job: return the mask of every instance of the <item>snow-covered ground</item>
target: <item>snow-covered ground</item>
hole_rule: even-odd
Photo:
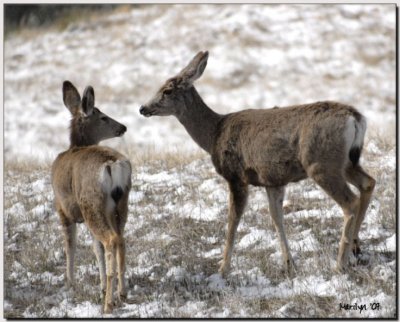
[[[102,143],[117,148],[132,158],[134,166],[129,216],[126,229],[127,257],[128,301],[114,311],[113,317],[275,317],[279,318],[314,317],[393,317],[396,310],[396,293],[395,174],[396,168],[395,127],[395,5],[144,5],[135,7],[123,7],[111,14],[94,16],[73,22],[63,32],[56,29],[26,31],[11,35],[5,41],[4,84],[5,195],[4,199],[5,317],[102,317],[98,273],[89,232],[80,225],[76,268],[77,290],[64,289],[65,259],[58,219],[53,209],[48,162],[68,146],[69,113],[62,103],[61,84],[67,78],[82,90],[88,83],[94,86],[98,108],[129,127],[124,137]],[[139,106],[148,100],[165,80],[179,71],[200,50],[209,50],[210,55],[206,71],[196,86],[207,104],[221,114],[247,108],[265,108],[330,99],[354,105],[367,116],[369,124],[362,162],[378,183],[360,235],[365,256],[354,271],[345,275],[333,272],[342,225],[342,210],[309,180],[288,186],[285,201],[285,226],[297,268],[296,276],[290,280],[283,273],[279,243],[268,212],[268,205],[264,190],[252,188],[249,204],[239,227],[230,275],[225,279],[216,274],[224,240],[227,208],[227,188],[223,180],[217,176],[208,157],[195,151],[199,150],[179,123],[173,118],[144,118],[138,114]]]
[[[309,180],[288,186],[285,203],[285,224],[289,242],[297,267],[296,275],[290,280],[283,271],[282,256],[277,235],[268,214],[265,190],[252,188],[247,209],[239,226],[231,272],[226,279],[216,274],[223,244],[227,212],[227,191],[225,182],[216,176],[208,157],[202,157],[193,161],[183,160],[179,165],[169,166],[155,161],[136,167],[129,202],[129,216],[126,228],[127,258],[128,300],[109,317],[129,318],[194,317],[345,317],[349,318],[394,317],[395,310],[396,251],[394,185],[386,186],[382,179],[394,180],[395,158],[376,169],[370,161],[365,164],[380,179],[360,236],[364,253],[361,264],[348,274],[339,274],[334,271],[343,218],[340,208]],[[5,295],[5,316],[30,318],[45,317],[102,317],[98,273],[95,257],[91,249],[91,237],[85,226],[80,224],[78,231],[78,252],[75,271],[78,288],[73,291],[64,288],[65,263],[59,220],[52,207],[52,193],[48,171],[44,170],[30,171],[28,167],[18,171],[14,169],[6,171],[5,206]],[[356,305],[366,309],[344,309],[345,305]],[[387,153],[381,150],[380,158]]]

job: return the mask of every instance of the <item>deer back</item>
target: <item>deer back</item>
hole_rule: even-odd
[[[306,178],[307,174],[307,168],[316,162],[325,163],[327,167],[331,166],[344,168],[350,160],[348,154],[355,139],[357,124],[362,129],[364,120],[360,113],[350,106],[334,102],[317,102],[317,103],[280,108],[260,110],[247,110],[226,115],[219,126],[216,142],[212,154],[213,162],[218,172],[229,180],[237,180],[255,185],[266,186],[279,186]],[[360,130],[359,137],[363,136]]]

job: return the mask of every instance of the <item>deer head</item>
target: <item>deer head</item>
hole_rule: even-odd
[[[71,146],[84,146],[96,144],[105,139],[122,136],[127,130],[126,126],[116,121],[100,111],[99,109],[94,106],[95,99],[93,87],[87,86],[84,91],[82,100],[79,93],[72,83],[68,81],[64,81],[63,86],[63,100],[66,107],[68,108],[72,115],[70,134]]]
[[[174,77],[167,80],[163,86],[159,89],[154,97],[145,105],[141,106],[140,111],[141,114],[147,117],[154,116],[167,116],[172,115],[178,117],[187,109],[187,106],[191,99],[190,91],[193,90],[193,82],[199,78],[203,73],[207,64],[208,55],[208,51],[203,52],[199,52],[181,72]]]

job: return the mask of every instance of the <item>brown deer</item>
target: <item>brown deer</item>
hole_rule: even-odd
[[[63,102],[72,114],[70,129],[70,146],[68,150],[58,155],[52,166],[52,182],[55,198],[55,206],[60,218],[63,229],[67,261],[67,285],[73,285],[74,279],[74,258],[76,246],[76,223],[84,222],[89,229],[94,238],[94,250],[99,265],[101,288],[105,296],[104,313],[112,313],[113,305],[113,288],[116,265],[118,268],[118,287],[119,299],[123,300],[126,296],[124,277],[125,267],[125,244],[123,236],[124,227],[127,219],[128,203],[128,197],[131,186],[131,165],[128,159],[113,149],[96,145],[101,141],[110,138],[121,136],[127,131],[126,127],[106,115],[94,106],[94,89],[90,86],[86,87],[82,99],[77,90],[69,81],[64,81],[63,86]]]
[[[282,207],[285,185],[310,177],[331,197],[340,205],[344,214],[344,226],[338,252],[337,269],[341,271],[348,267],[351,257],[351,249],[357,256],[360,252],[358,234],[366,212],[376,181],[364,171],[359,164],[366,126],[366,120],[356,109],[350,106],[330,101],[272,109],[251,109],[225,115],[217,114],[204,103],[193,84],[203,73],[207,64],[208,52],[199,52],[179,74],[167,80],[152,99],[146,105],[140,106],[140,113],[146,117],[174,115],[186,129],[191,137],[202,148],[210,154],[217,172],[227,180],[230,192],[228,229],[223,257],[219,271],[223,275],[229,270],[233,245],[236,231],[247,201],[249,184],[266,188],[270,211],[280,242],[284,259],[289,273],[293,273],[294,264],[283,227],[283,214]],[[350,189],[347,182],[356,186],[360,192],[359,199]]]

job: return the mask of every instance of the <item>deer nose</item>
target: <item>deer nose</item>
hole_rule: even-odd
[[[121,136],[127,131],[127,127],[126,126],[121,124],[121,125],[117,131],[117,136]]]
[[[143,114],[145,109],[145,106],[141,106],[139,110],[140,114]]]

